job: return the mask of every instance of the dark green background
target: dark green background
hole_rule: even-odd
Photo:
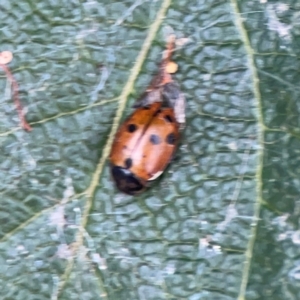
[[[11,50],[15,57],[9,65],[20,86],[20,96],[33,130],[29,133],[22,130],[11,97],[10,87],[4,73],[0,72],[0,298],[4,300],[83,299],[122,299],[257,300],[300,300],[300,234],[299,225],[300,203],[300,117],[300,1],[186,1],[113,1],[2,0],[0,4],[0,51]],[[132,111],[131,106],[155,73],[165,45],[164,33],[171,28],[178,38],[188,39],[187,43],[176,52],[174,58],[179,65],[176,78],[187,98],[187,122],[177,159],[148,191],[135,198],[118,193],[112,184],[105,158],[109,150],[112,134],[122,119]],[[105,74],[105,69],[109,72],[104,88],[96,91]],[[148,35],[149,51],[141,55]],[[164,21],[156,32],[155,27],[162,17]],[[160,7],[167,7],[165,14]],[[116,117],[117,109],[121,117]]]

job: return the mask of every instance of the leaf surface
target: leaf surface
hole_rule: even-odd
[[[299,299],[299,162],[299,60],[300,50],[299,3],[291,0],[286,3],[270,1],[141,1],[68,1],[63,4],[59,1],[4,1],[0,3],[1,49],[12,51],[15,57],[9,66],[20,86],[20,97],[27,112],[26,117],[33,129],[29,134],[22,130],[13,104],[10,86],[4,72],[0,73],[0,187],[1,197],[0,220],[0,299],[107,299],[166,299],[213,300]],[[165,33],[172,29],[180,41],[188,40],[173,56],[179,67],[176,78],[187,98],[187,122],[178,153],[179,157],[146,192],[137,197],[126,196],[116,191],[110,177],[107,158],[115,132],[122,121],[132,110],[131,105],[145,89],[157,70],[165,44]]]

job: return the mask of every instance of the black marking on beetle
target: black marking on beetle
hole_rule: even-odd
[[[127,127],[127,131],[131,133],[132,133],[137,130],[137,126],[134,124],[129,124]]]
[[[129,169],[131,168],[132,164],[132,159],[131,158],[127,158],[124,162],[126,168]]]
[[[117,187],[123,192],[130,195],[134,195],[138,193],[139,193],[145,189],[145,186],[143,182],[128,170],[124,168],[117,166],[111,165],[111,170],[112,176],[115,182]]]
[[[166,139],[166,143],[171,144],[169,145],[174,145],[176,141],[175,134],[173,133],[171,133],[167,135]]]
[[[160,137],[158,135],[152,134],[150,137],[150,141],[153,145],[157,145],[161,143]]]
[[[149,110],[150,109],[150,105],[146,105],[144,106],[143,107],[144,110]]]
[[[162,112],[162,111],[163,110],[159,109],[155,112],[154,116],[156,116]]]
[[[173,119],[172,116],[169,115],[165,115],[164,118],[167,122],[172,123],[175,121]]]

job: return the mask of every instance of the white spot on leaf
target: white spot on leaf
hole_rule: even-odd
[[[57,228],[62,228],[66,223],[66,221],[64,215],[64,206],[60,205],[62,206],[58,206],[49,216],[50,225],[54,226],[52,225],[59,227]]]
[[[165,269],[166,274],[169,275],[173,275],[175,273],[176,269],[174,265],[175,264],[168,264]]]
[[[72,259],[73,255],[73,252],[69,245],[65,244],[60,244],[58,247],[56,254],[59,258],[66,259]]]
[[[292,236],[292,240],[294,244],[300,245],[300,231],[298,230],[299,231],[295,231]]]
[[[99,269],[103,270],[107,269],[107,267],[106,260],[103,258],[97,253],[92,253],[91,256],[93,262],[97,264]]]
[[[65,184],[66,188],[64,191],[63,196],[62,203],[65,203],[70,197],[74,195],[74,189],[72,183],[72,179],[71,177],[67,177],[65,180]]]
[[[238,216],[238,213],[236,209],[234,204],[230,204],[227,209],[226,216],[225,215],[225,220],[218,225],[218,229],[222,231],[227,227],[232,220]]]
[[[232,142],[227,145],[229,149],[233,151],[237,151],[238,147],[237,148],[237,143],[236,142]]]
[[[281,22],[276,14],[276,12],[280,13],[285,11],[289,8],[287,4],[281,3],[278,3],[274,4],[268,4],[267,6],[266,13],[268,20],[268,26],[269,30],[278,32],[279,37],[283,38],[286,40],[290,40],[291,38],[290,29],[291,31],[292,26]]]

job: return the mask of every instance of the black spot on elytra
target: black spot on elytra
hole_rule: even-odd
[[[165,115],[164,118],[167,122],[172,123],[174,122],[173,118],[169,115]]]
[[[169,145],[174,145],[176,140],[175,135],[174,133],[171,133],[167,135],[166,139],[166,143],[171,144]]]
[[[127,127],[128,132],[132,133],[137,130],[137,126],[134,124],[129,124]]]
[[[143,107],[144,110],[149,110],[150,108],[150,106],[148,105],[146,105],[144,106]]]
[[[131,158],[127,158],[124,162],[125,166],[127,169],[131,168],[132,164],[132,159]]]
[[[152,134],[150,137],[150,141],[153,145],[157,145],[160,144],[161,141],[159,136],[158,135]]]
[[[163,110],[159,109],[155,112],[154,116],[156,116],[162,112],[162,111]]]

